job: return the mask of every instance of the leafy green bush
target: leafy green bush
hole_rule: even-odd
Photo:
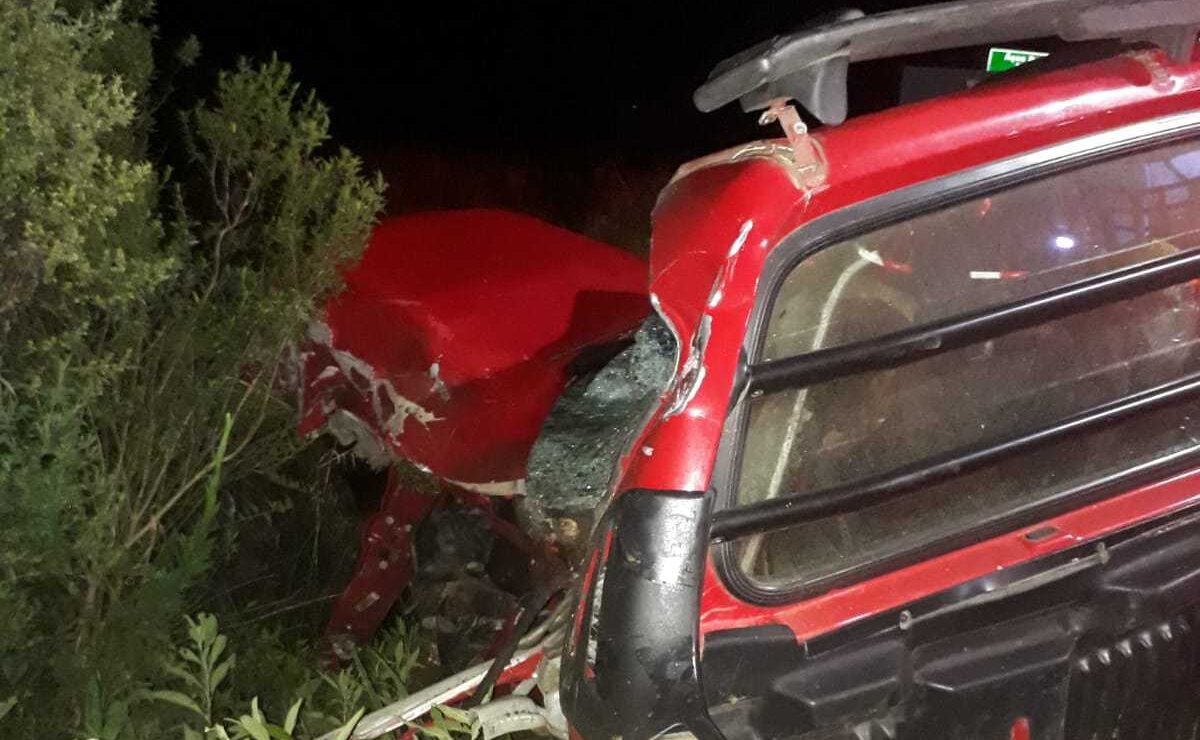
[[[187,158],[173,170],[151,163],[146,152],[172,149],[153,122],[151,98],[166,89],[153,75],[148,4],[41,0],[0,0],[0,331],[0,610],[0,734],[7,738],[86,734],[102,738],[157,737],[164,719],[136,696],[159,677],[174,627],[192,610],[195,591],[219,555],[214,534],[217,509],[255,497],[257,477],[273,477],[307,450],[294,431],[294,410],[279,390],[288,349],[323,298],[338,288],[338,266],[356,260],[381,203],[381,182],[363,178],[357,158],[328,148],[328,114],[315,97],[300,94],[286,65],[276,60],[223,73],[211,97],[180,114]]]
[[[293,686],[294,696],[279,724],[269,722],[257,696],[247,699],[230,686],[245,662],[239,665],[226,636],[219,631],[217,618],[209,614],[200,614],[195,618],[187,617],[187,640],[165,664],[164,671],[175,684],[174,688],[157,688],[141,692],[140,700],[164,704],[178,710],[179,726],[184,740],[242,738],[287,740],[334,733],[336,737],[346,738],[367,710],[374,711],[406,696],[414,671],[426,657],[419,646],[426,640],[398,621],[378,637],[373,647],[359,649],[348,666],[332,675],[317,672],[315,659],[306,662],[305,679]],[[473,736],[476,732],[468,714],[451,708],[434,708],[431,723],[413,727],[423,735],[436,740],[451,740],[452,736]],[[248,706],[249,713],[232,716],[235,706]]]
[[[236,664],[236,656],[227,650],[228,638],[219,632],[217,619],[209,614],[201,614],[195,619],[187,617],[189,645],[178,649],[178,658],[165,664],[165,670],[182,684],[181,690],[158,689],[146,691],[143,698],[164,702],[184,710],[186,719],[180,726],[184,740],[197,740],[204,738],[270,740],[274,738],[291,739],[299,729],[304,698],[297,699],[290,706],[280,724],[271,724],[262,711],[257,696],[249,701],[249,713],[221,720],[217,714],[222,685]],[[335,730],[344,740],[364,713],[360,707]]]

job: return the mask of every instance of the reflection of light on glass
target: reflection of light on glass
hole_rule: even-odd
[[[1057,249],[1066,250],[1073,248],[1076,244],[1075,240],[1072,237],[1064,235],[1054,237],[1053,244]]]

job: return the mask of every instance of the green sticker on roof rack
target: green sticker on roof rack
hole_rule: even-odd
[[[1046,52],[997,47],[993,47],[989,49],[986,66],[986,72],[1003,72],[1030,61],[1047,56]]]

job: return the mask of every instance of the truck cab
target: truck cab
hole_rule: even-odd
[[[869,16],[852,12],[767,42],[720,64],[695,97],[702,110],[736,101],[784,128],[784,137],[745,144],[683,166],[658,199],[650,258],[650,303],[676,339],[675,372],[658,405],[626,450],[598,525],[563,648],[561,701],[575,737],[822,738],[1195,738],[1200,730],[1200,121],[1200,3],[1105,0],[1026,0],[1010,3],[960,2]],[[846,68],[853,62],[944,48],[1053,36],[1065,38],[1076,53],[1040,58],[963,92],[846,120]]]

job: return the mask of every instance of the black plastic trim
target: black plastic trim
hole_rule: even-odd
[[[864,16],[859,11],[846,11],[830,19],[820,19],[803,30],[770,39],[721,62],[692,96],[697,109],[707,112],[739,99],[746,111],[764,108],[777,98],[794,99],[825,124],[838,124],[846,117],[846,65],[853,62],[1021,39],[1056,36],[1069,41],[1115,38],[1159,44],[1179,63],[1189,60],[1200,22],[1200,7],[1191,0],[1161,0],[1145,4],[1121,0],[962,0]]]
[[[1055,173],[1189,138],[1200,132],[1200,112],[1188,112],[1161,117],[1074,139],[893,191],[830,213],[802,226],[783,239],[766,259],[741,352],[748,363],[762,355],[766,323],[781,285],[795,265],[821,249],[920,214]],[[1102,481],[1065,492],[1009,515],[982,522],[968,531],[817,582],[768,582],[756,580],[737,566],[731,544],[720,544],[711,551],[718,573],[733,595],[752,604],[769,605],[794,602],[851,582],[931,557],[987,536],[993,536],[1196,464],[1199,454],[1190,449]],[[743,441],[748,420],[745,383],[736,383],[734,388],[711,482],[718,512],[734,502]]]
[[[698,637],[700,594],[706,563],[708,511],[712,500],[702,492],[631,490],[618,497],[601,532],[606,532],[611,521],[611,543],[606,561],[598,565],[593,591],[585,596],[583,636],[576,645],[569,645],[562,658],[562,703],[573,726],[585,737],[621,737],[630,740],[643,740],[684,728],[701,740],[719,740],[722,736],[709,719],[700,685]]]

